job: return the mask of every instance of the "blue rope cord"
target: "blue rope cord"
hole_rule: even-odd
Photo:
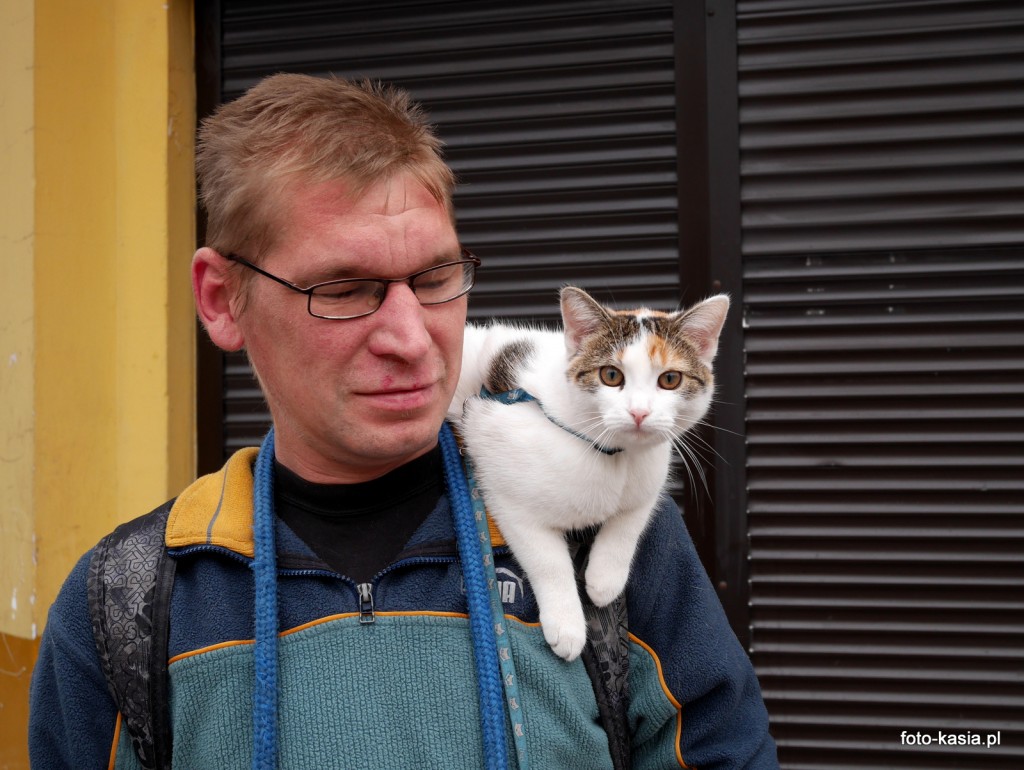
[[[488,586],[492,617],[494,626],[499,664],[505,695],[519,770],[529,770],[524,711],[518,688],[518,681],[507,628],[506,620],[498,583],[482,491],[477,487],[472,462],[466,457],[466,475],[478,538],[480,553]]]
[[[273,481],[274,434],[272,427],[263,441],[254,469],[254,553],[253,568],[255,576],[255,677],[253,719],[253,770],[275,770],[277,755],[277,644],[278,622],[276,580],[276,550],[274,542]]]
[[[492,616],[492,601],[497,591],[486,523],[479,531],[458,447],[448,424],[444,422],[439,437],[466,590],[480,700],[481,722],[486,768],[490,770],[507,770],[502,676],[499,670],[495,624],[504,631],[500,598]],[[274,539],[273,480],[274,434],[271,428],[262,444],[254,469],[254,560],[256,617],[255,622],[255,671],[253,721],[253,770],[275,770],[277,758],[277,645],[278,623],[276,582],[276,551]],[[525,745],[521,729],[515,732],[521,768],[525,769]],[[490,558],[491,584],[489,591],[484,564]],[[507,695],[518,710],[518,699],[513,688]],[[477,512],[483,522],[482,502]]]
[[[486,766],[489,770],[505,770],[507,766],[504,711],[502,699],[502,684],[496,656],[496,641],[490,602],[490,597],[479,552],[480,540],[474,519],[473,508],[463,472],[459,449],[447,421],[442,427],[439,437],[443,456],[445,474],[451,504],[466,592],[479,692],[481,720]]]

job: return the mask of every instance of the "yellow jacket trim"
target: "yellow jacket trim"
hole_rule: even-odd
[[[204,544],[221,546],[252,558],[254,554],[253,531],[253,465],[259,450],[255,446],[236,451],[221,470],[197,479],[177,498],[169,515],[165,539],[168,549]]]

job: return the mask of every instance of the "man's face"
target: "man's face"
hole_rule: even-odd
[[[276,455],[283,464],[312,482],[353,482],[372,479],[432,449],[459,376],[467,301],[465,297],[440,305],[422,306],[406,284],[391,284],[383,304],[374,314],[350,320],[323,320],[307,314],[306,297],[254,273],[243,312],[235,314],[250,360],[263,386],[275,424]],[[282,211],[283,232],[260,266],[300,287],[338,278],[401,278],[442,262],[460,258],[459,241],[444,208],[412,176],[404,175],[371,187],[355,201],[347,197],[343,182],[300,188],[287,198],[291,211]]]

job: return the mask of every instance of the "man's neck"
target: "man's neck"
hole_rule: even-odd
[[[349,461],[338,458],[332,458],[313,451],[294,451],[283,442],[278,441],[275,447],[275,460],[305,481],[315,484],[360,484],[380,478],[428,453],[437,446],[436,442],[421,449],[401,456],[381,458],[363,457]]]

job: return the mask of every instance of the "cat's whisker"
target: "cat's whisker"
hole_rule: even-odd
[[[607,427],[601,430],[597,435],[592,438],[591,444],[595,450],[599,450],[603,447],[607,447],[608,445],[606,438],[613,432]],[[601,455],[599,451],[591,452],[591,456],[589,463],[592,467],[599,462]]]
[[[704,488],[707,489],[707,483],[703,473],[701,464],[697,461],[692,460],[690,454],[690,450],[679,442],[673,441],[673,445],[680,460],[680,464],[686,472],[689,482],[689,488],[697,488],[697,482],[694,476],[694,466],[695,466]]]
[[[693,443],[704,448],[713,454],[717,454],[713,443],[696,431],[691,430],[684,435]],[[680,436],[681,441],[684,437]]]
[[[699,432],[695,431],[691,431],[679,437],[679,440],[684,443],[705,462],[711,464],[711,456],[718,456],[720,459],[725,460],[718,453],[713,444],[703,435]]]
[[[611,428],[606,425],[603,416],[599,413],[595,413],[594,416],[584,420],[579,426],[580,432],[585,434],[590,444],[596,449],[607,446],[606,438],[612,433]],[[594,428],[600,428],[599,432],[595,435],[590,432]]]
[[[715,424],[706,419],[701,419],[694,424],[710,428],[713,430],[718,431],[739,437],[745,437],[745,434],[731,430]]]
[[[721,455],[707,439],[702,436],[699,432],[692,430],[683,435],[695,443],[708,450],[723,462],[728,463],[725,457]],[[697,425],[713,429],[714,430],[720,430],[715,426],[710,424],[702,420],[695,424]],[[723,431],[727,433],[732,431]]]
[[[691,487],[697,487],[693,472],[695,470],[705,491],[710,497],[711,493],[707,479],[703,467],[702,458],[694,448],[687,444],[685,435],[674,438],[672,443],[689,478]]]
[[[607,427],[603,423],[603,419],[599,416],[592,419],[582,422],[579,427],[580,431],[589,434],[590,431],[595,428],[600,428],[602,433],[607,431]]]

